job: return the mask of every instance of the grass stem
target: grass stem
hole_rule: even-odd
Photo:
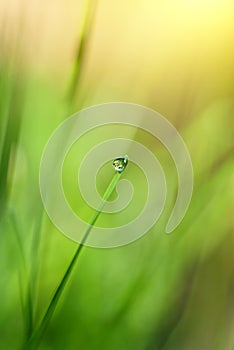
[[[90,232],[95,223],[102,212],[104,206],[106,202],[112,193],[116,186],[121,176],[121,172],[116,172],[112,180],[106,190],[103,196],[99,208],[95,212],[92,218],[86,231],[85,232],[81,242],[76,251],[66,271],[55,292],[43,317],[39,325],[32,334],[31,336],[22,349],[29,350],[36,349],[39,344],[41,338],[46,328],[60,299],[62,293],[66,285],[73,270],[82,250]]]

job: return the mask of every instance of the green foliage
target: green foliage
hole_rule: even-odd
[[[186,101],[193,109],[189,121],[184,116],[183,106],[177,113],[183,116],[176,121],[191,153],[195,175],[194,195],[189,210],[180,226],[170,236],[163,233],[174,199],[176,187],[176,173],[171,160],[166,151],[148,135],[139,130],[133,137],[148,146],[159,159],[165,171],[169,190],[166,209],[159,221],[145,236],[130,245],[110,250],[89,248],[85,247],[77,265],[73,265],[72,279],[66,279],[66,287],[54,306],[39,346],[40,350],[56,349],[115,350],[148,350],[207,349],[228,350],[233,348],[234,341],[233,334],[233,243],[233,141],[232,136],[233,102],[228,96],[234,92],[227,82],[225,99],[221,96],[216,103],[206,103],[211,107],[200,110]],[[39,194],[38,173],[42,151],[51,133],[74,107],[74,102],[80,109],[84,101],[76,83],[81,84],[81,71],[84,61],[93,10],[89,7],[81,38],[81,45],[76,56],[67,99],[63,99],[65,87],[58,85],[48,70],[46,76],[26,71],[16,63],[11,66],[7,54],[1,59],[0,82],[0,283],[1,310],[0,315],[0,349],[20,349],[40,323],[57,288],[64,276],[73,256],[77,257],[77,244],[64,237],[53,225],[45,214]],[[74,170],[73,158],[65,160],[64,184],[70,201],[86,220],[92,212],[84,204],[80,195],[75,193],[75,177],[69,178],[69,173]],[[141,172],[129,163],[125,176],[133,181],[136,191],[135,200],[123,222],[139,211],[145,199],[145,179]],[[92,144],[99,142],[107,134],[113,132],[107,128],[82,139],[80,145],[76,145],[78,163]],[[109,182],[109,170],[104,168],[97,188],[103,193]],[[146,88],[142,87],[142,98],[145,104],[154,105],[154,99],[144,98]],[[104,215],[99,222],[104,226],[108,226],[110,218]],[[120,127],[114,131],[123,136],[125,131]],[[202,96],[209,99],[205,91]]]

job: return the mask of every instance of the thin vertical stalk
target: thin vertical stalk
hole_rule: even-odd
[[[7,200],[9,187],[8,186],[8,174],[9,170],[10,158],[12,154],[12,148],[17,145],[20,130],[22,114],[23,102],[23,97],[24,87],[22,81],[21,84],[17,81],[20,78],[16,75],[13,80],[12,85],[12,94],[9,102],[9,106],[7,106],[6,116],[3,116],[7,119],[6,122],[5,133],[0,158],[0,218],[2,217],[5,209]]]
[[[28,338],[32,332],[33,328],[33,307],[31,285],[25,254],[24,248],[22,243],[20,231],[17,221],[15,213],[11,210],[9,210],[9,214],[15,235],[16,240],[19,254],[21,260],[21,264],[19,270],[19,281],[20,295],[22,303],[22,308],[23,314],[25,321],[25,339],[29,339]],[[23,286],[26,280],[26,295],[24,296]]]
[[[77,89],[81,74],[81,71],[83,64],[88,41],[92,26],[94,17],[96,10],[97,0],[88,0],[85,17],[81,33],[81,36],[79,44],[77,50],[75,60],[71,77],[70,84],[68,90],[68,96],[67,94],[69,107],[70,109],[72,106]]]

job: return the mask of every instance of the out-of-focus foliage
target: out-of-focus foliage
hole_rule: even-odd
[[[33,325],[38,323],[76,248],[76,244],[57,231],[43,211],[39,193],[38,174],[41,154],[50,134],[70,113],[94,104],[112,101],[127,101],[145,105],[158,111],[176,126],[187,144],[193,162],[195,179],[193,198],[186,217],[173,234],[168,236],[163,233],[176,189],[176,170],[166,150],[148,135],[140,131],[125,130],[120,126],[113,132],[122,137],[130,132],[136,140],[145,144],[159,159],[165,171],[169,187],[167,209],[155,227],[141,239],[125,247],[108,250],[85,248],[67,289],[40,344],[39,349],[136,350],[178,349],[201,350],[230,350],[234,348],[234,292],[233,157],[233,114],[234,110],[233,79],[233,24],[234,6],[230,0],[118,1],[99,0],[95,10],[91,1],[3,1],[0,5],[0,280],[0,349],[18,349]],[[76,210],[88,220],[90,211],[76,194],[74,159],[79,163],[91,144],[99,142],[107,135],[113,135],[111,128],[106,127],[84,138],[73,150],[73,157],[65,161],[64,182],[67,195]],[[126,175],[134,184],[136,191],[133,211],[138,212],[145,195],[142,190],[146,186],[142,173],[131,165]],[[104,170],[97,187],[103,192],[108,183]],[[104,226],[110,223],[104,215],[100,221]]]

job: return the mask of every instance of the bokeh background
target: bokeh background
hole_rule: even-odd
[[[234,350],[234,310],[233,131],[234,92],[233,88],[234,68],[234,3],[230,0],[130,0],[108,1],[63,0],[51,1],[1,0],[0,5],[0,272],[0,349],[19,349],[32,329],[39,322],[77,246],[54,228],[44,211],[39,194],[38,175],[42,151],[50,135],[60,122],[82,108],[103,102],[123,101],[141,104],[154,109],[164,116],[177,128],[187,144],[194,167],[194,195],[186,217],[171,236],[163,233],[177,190],[176,170],[166,150],[148,135],[138,130],[111,129],[107,127],[83,139],[73,152],[73,158],[67,160],[64,178],[67,195],[75,209],[88,219],[91,211],[76,195],[74,161],[80,162],[90,146],[90,142],[97,143],[106,135],[129,136],[149,147],[161,162],[169,185],[166,209],[159,221],[144,237],[125,247],[108,250],[85,248],[62,298],[39,345],[39,349],[47,349],[168,350]],[[132,165],[124,176],[133,181],[136,193],[132,210],[138,212],[144,195],[145,180],[140,172]],[[97,181],[100,193],[104,191],[109,181],[109,171],[106,166]],[[121,220],[102,216],[101,225],[115,224]]]

